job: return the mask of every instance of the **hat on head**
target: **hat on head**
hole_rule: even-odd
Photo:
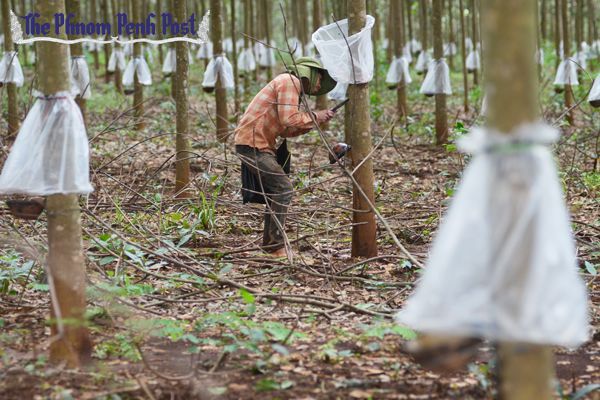
[[[335,87],[337,83],[329,74],[326,68],[325,69],[318,60],[312,57],[301,57],[295,60],[296,63],[288,64],[289,71],[300,78],[305,78],[309,80],[312,89],[313,85],[317,78],[317,74],[321,73],[321,86],[318,92],[308,94],[313,95],[321,95],[329,92]]]

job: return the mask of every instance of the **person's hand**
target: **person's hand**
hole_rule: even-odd
[[[320,124],[325,123],[332,119],[335,114],[335,112],[331,110],[327,109],[325,110],[321,110],[316,112],[315,114],[317,118],[317,122]]]

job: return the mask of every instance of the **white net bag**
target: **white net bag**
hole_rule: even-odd
[[[584,41],[583,40],[580,44],[580,51],[582,52],[584,57],[588,60],[593,58],[591,53],[590,51],[590,47],[588,43]]]
[[[415,69],[420,75],[428,70],[429,63],[430,63],[432,59],[431,54],[427,51],[421,51],[418,56],[417,59],[415,66]]]
[[[225,55],[221,55],[211,59],[205,71],[202,86],[206,89],[213,89],[216,85],[217,77],[219,77],[222,86],[227,89],[234,89],[234,84],[233,69],[231,64]]]
[[[18,87],[23,86],[24,81],[24,77],[23,73],[18,57],[18,53],[14,51],[4,52],[2,59],[0,61],[0,82],[5,83],[14,83]]]
[[[128,57],[132,55],[133,53],[133,46],[131,43],[127,43],[123,45],[123,48],[125,56]],[[132,39],[130,38],[125,39],[128,41]]]
[[[475,154],[464,173],[455,196],[435,238],[425,271],[415,291],[397,317],[398,321],[420,331],[449,336],[480,337],[491,340],[566,346],[576,346],[586,341],[588,333],[586,288],[577,271],[574,242],[555,164],[548,146],[558,137],[558,131],[540,122],[518,127],[513,136],[485,129],[476,129],[459,144],[463,150]]]
[[[561,61],[558,68],[556,76],[554,81],[554,85],[573,85],[571,86],[579,85],[577,74],[577,67],[576,60],[569,58],[569,59]]]
[[[162,70],[163,74],[171,74],[175,72],[176,70],[176,53],[174,48],[169,48],[165,57],[163,64]]]
[[[0,176],[0,193],[7,194],[47,195],[56,194],[87,194],[93,191],[89,178],[89,148],[85,125],[79,108],[68,92],[60,92],[53,96],[40,98],[35,103],[27,115],[7,158]]]
[[[403,48],[403,56],[409,64],[412,63],[412,56],[410,48],[410,45],[407,43]]]
[[[252,49],[246,48],[248,49],[243,49],[238,58],[237,62],[238,70],[242,72],[247,72],[256,70],[256,63],[254,55]]]
[[[387,50],[387,49],[389,45],[389,39],[385,38],[384,38],[381,43],[381,45],[382,49]]]
[[[482,100],[481,109],[481,114],[482,116],[486,116],[487,114],[487,96],[485,93]]]
[[[578,67],[584,70],[587,69],[587,58],[586,54],[582,51],[577,51],[572,58],[579,64]]]
[[[124,72],[122,81],[123,85],[129,87],[134,84],[134,73],[137,74],[138,82],[143,85],[148,86],[152,84],[152,80],[151,73],[149,67],[144,58],[142,56],[131,59]]]
[[[236,42],[236,49],[238,53],[239,54],[244,47],[244,39],[238,39]]]
[[[473,51],[473,42],[471,38],[470,37],[466,37],[468,38],[465,38],[465,49],[466,53],[471,53],[469,52]]]
[[[539,48],[536,52],[536,61],[538,64],[543,66],[544,64],[544,52],[543,48]]]
[[[475,50],[476,51],[471,51],[468,55],[466,59],[466,67],[468,72],[472,72],[480,70],[481,67],[479,51]]]
[[[444,46],[443,53],[445,57],[457,55],[457,47],[455,43],[453,42],[449,43],[445,43]]]
[[[588,101],[593,107],[600,107],[600,74],[599,74],[594,81],[594,82],[589,94]]]
[[[408,62],[404,56],[398,58],[394,57],[390,65],[387,73],[385,82],[389,88],[396,88],[399,83],[403,83],[408,84],[412,82],[411,76],[410,75]]]
[[[312,35],[312,40],[321,56],[321,60],[332,78],[338,82],[356,84],[369,82],[373,77],[373,69],[374,65],[371,36],[371,30],[375,21],[372,16],[366,15],[366,26],[354,34],[348,37],[348,19],[347,19],[321,27]]]
[[[452,93],[449,68],[444,58],[437,60],[432,60],[429,64],[427,74],[421,86],[420,91],[423,94],[427,96],[432,96],[436,94],[442,94],[451,95]]]
[[[83,99],[89,99],[91,96],[91,82],[89,69],[84,56],[72,56],[71,59],[70,78],[71,84],[71,94],[74,96],[79,96]]]
[[[268,47],[262,44],[258,48],[258,65],[262,67],[272,67],[276,65],[275,49],[273,48],[277,44],[271,39],[271,45],[273,47]],[[266,39],[264,42],[266,43]]]
[[[198,51],[196,55],[197,59],[203,59],[207,60],[212,58],[213,54],[213,46],[212,42],[208,41],[200,44]]]
[[[124,51],[120,48],[114,48],[110,56],[108,66],[108,72],[115,72],[117,68],[122,71],[126,68],[126,64]]]
[[[414,39],[409,40],[410,50],[412,54],[416,54],[420,52],[422,50],[422,46],[421,42],[413,38]]]
[[[328,98],[332,100],[341,101],[346,99],[347,98],[347,94],[348,84],[338,82],[334,88],[328,94]]]

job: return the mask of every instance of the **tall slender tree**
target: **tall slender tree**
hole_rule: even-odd
[[[56,194],[47,197],[46,202],[48,221],[48,263],[51,300],[51,332],[53,339],[50,345],[50,361],[58,363],[64,362],[70,367],[78,367],[88,362],[91,355],[91,343],[88,331],[84,324],[84,314],[86,301],[85,294],[86,282],[81,231],[80,210],[77,195]],[[67,45],[55,43],[44,42],[38,44],[38,70],[43,72],[39,75],[39,90],[46,95],[53,95],[59,92],[70,90],[69,77],[68,52]],[[40,15],[40,22],[51,24],[50,35],[66,39],[64,33],[60,35],[54,34],[54,13],[65,13],[65,0],[36,1],[36,10]]]
[[[137,73],[134,73],[134,100],[133,98],[134,114],[136,119],[135,130],[140,130],[144,129],[145,125],[143,118],[144,114],[144,105],[143,86],[139,81]],[[141,21],[141,0],[131,0],[132,16],[132,21]],[[135,58],[142,57],[142,44],[138,42],[133,44],[133,57]],[[133,35],[135,39],[141,38],[141,34],[137,33]]]
[[[234,0],[230,0],[230,9],[231,17],[230,21],[232,44],[233,44],[232,53],[232,61],[234,85],[234,112],[236,116],[240,110],[240,94],[239,87],[238,70],[237,61],[238,57],[237,36],[236,24],[237,22],[235,5],[236,1]]]
[[[91,0],[90,3],[90,20],[93,24],[98,22],[97,13],[97,0]],[[95,43],[92,51],[92,55],[94,60],[94,68],[96,71],[99,70],[100,66],[99,61],[99,54],[96,46]]]
[[[394,54],[397,59],[403,56],[403,48],[405,43],[405,39],[403,35],[404,29],[403,24],[402,11],[404,4],[404,0],[398,0],[390,2],[391,9],[390,12],[394,17],[398,24],[394,27],[394,39],[393,43],[394,49]],[[406,89],[407,91],[406,84],[403,79],[398,83],[397,90],[397,112],[400,118],[406,122],[407,121],[408,111]]]
[[[518,0],[484,0],[483,5],[483,18],[482,29],[484,30],[486,75],[487,85],[496,88],[488,93],[488,123],[489,127],[500,132],[509,133],[522,124],[536,121],[539,117],[537,77],[534,58],[536,29],[535,24],[535,10],[533,2]],[[504,342],[499,345],[499,398],[512,400],[547,399],[554,398],[551,387],[553,363],[551,349],[543,346]],[[522,264],[523,271],[527,271],[530,254],[510,259],[515,263]],[[520,287],[518,281],[521,277],[513,277],[515,288]],[[528,188],[523,188],[524,196],[528,195]],[[505,73],[508,67],[512,74]],[[518,80],[513,76],[520,76]],[[523,221],[514,221],[519,224]]]
[[[362,164],[354,174],[356,181],[371,203],[374,204],[374,192],[373,187],[374,179],[372,158],[365,160],[372,148],[370,124],[369,101],[369,87],[368,83],[349,85],[348,96],[350,100],[348,106],[349,116],[352,122],[347,125],[349,129],[346,134],[352,147],[352,163],[353,169]],[[356,186],[353,190],[353,212],[352,249],[351,253],[353,257],[371,257],[377,255],[376,228],[375,216]],[[366,25],[366,7],[365,0],[348,0],[347,5],[350,35],[360,31]]]
[[[313,32],[317,30],[321,26],[322,20],[322,0],[313,0],[313,14],[312,18],[313,24]],[[327,95],[326,94],[317,96],[316,103],[316,108],[319,110],[326,109],[328,104]]]
[[[15,134],[19,129],[18,99],[17,94],[17,87],[15,83],[7,83],[6,87],[8,102],[7,118],[8,126],[8,134],[11,135]],[[13,40],[11,34],[10,25],[8,21],[10,21],[10,7],[9,0],[2,0],[2,16],[3,22],[4,44],[4,48],[5,52],[10,52],[15,51]],[[16,53],[14,57],[17,57]]]
[[[68,14],[75,14],[75,20],[77,21],[81,20],[81,9],[80,0],[66,0],[66,7]],[[81,42],[70,45],[70,49],[71,57],[84,57],[83,46]],[[86,114],[86,100],[79,94],[75,99],[75,100],[79,107],[84,118],[84,121],[87,121]],[[82,38],[78,35],[68,35],[69,40]]]
[[[123,93],[122,76],[123,71],[121,71],[119,67],[117,62],[115,67],[114,78],[115,88],[118,93]],[[113,26],[117,26],[118,23],[117,18],[117,14],[122,11],[119,4],[118,0],[111,0],[111,6],[113,14],[113,18],[112,22]],[[123,47],[118,43],[114,43],[113,51],[119,50]]]
[[[440,93],[442,94],[435,94],[435,115],[436,143],[439,145],[447,143],[448,137],[448,127],[446,101],[446,94]],[[434,58],[436,61],[443,58],[443,48],[442,25],[443,0],[433,0],[432,20],[433,30],[433,36]]]
[[[465,113],[469,111],[468,88],[468,75],[466,65],[466,34],[463,3],[463,0],[459,0],[460,25],[461,29],[461,55],[462,61],[463,83],[463,94],[464,92],[463,100],[463,104]]]
[[[105,83],[109,84],[110,80],[110,74],[108,68],[111,50],[108,44],[101,45],[104,53],[105,77]],[[110,18],[109,19],[110,11],[110,4],[109,0],[102,0],[101,6],[103,18],[103,22],[109,22]],[[104,38],[104,40],[110,40],[110,36],[107,31],[107,33]]]
[[[448,41],[450,53],[448,58],[449,60],[449,65],[451,69],[454,69],[454,56],[452,51],[453,43],[455,46],[455,37],[453,23],[453,0],[448,0]]]
[[[189,52],[187,42],[177,42],[175,46],[176,52],[176,69],[174,82],[177,87],[175,100],[176,102],[176,176],[175,191],[178,197],[187,197],[190,193],[184,190],[189,186],[190,177],[190,156],[188,138],[189,121],[188,83],[188,67],[189,63],[188,56]],[[177,21],[180,23],[187,21],[187,13],[186,0],[175,0],[175,9]]]
[[[215,88],[216,108],[216,135],[218,140],[222,142],[226,142],[228,135],[228,116],[226,90],[224,86],[219,74],[217,79]],[[211,37],[213,44],[213,51],[214,57],[223,54],[222,38],[221,1],[219,0],[210,0],[211,11],[210,18]]]
[[[476,7],[476,0],[470,0],[470,9],[472,29],[472,34],[473,50],[477,51],[477,47],[479,43],[478,11],[478,7]],[[479,82],[479,71],[475,70],[474,69],[473,73],[473,86],[477,86]]]
[[[560,50],[561,48],[561,38],[562,34],[561,21],[561,0],[555,0],[555,7],[554,11],[555,21],[554,26],[555,24],[554,37],[556,58],[555,67],[558,67],[559,64],[563,55]]]
[[[564,58],[566,60],[568,60],[571,53],[569,26],[568,9],[568,0],[560,0],[561,4],[562,35]],[[574,102],[572,88],[570,84],[564,85],[564,89],[565,107],[568,111],[566,117],[569,124],[574,125],[574,110],[571,109]],[[571,67],[575,67],[572,64]]]

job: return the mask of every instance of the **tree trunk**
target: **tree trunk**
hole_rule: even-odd
[[[472,34],[473,50],[477,51],[477,46],[479,42],[478,20],[477,13],[477,8],[475,4],[475,0],[470,0],[470,5],[472,28]],[[478,85],[478,79],[479,71],[475,70],[473,73],[473,85],[476,86]]]
[[[160,40],[163,38],[162,31],[162,16],[161,18],[163,4],[161,0],[156,0],[157,27],[157,39]],[[164,60],[163,49],[163,45],[158,45],[158,55],[161,68]],[[201,20],[202,16],[197,16],[198,20]]]
[[[448,137],[448,128],[446,104],[446,94],[435,94],[435,117],[436,139],[436,144],[441,145],[447,143]],[[432,20],[433,30],[434,59],[439,60],[443,58],[443,47],[442,24],[443,0],[433,0]]]
[[[95,0],[91,0],[90,6],[91,8],[91,22],[96,23],[97,23],[97,1]],[[100,69],[99,60],[99,55],[96,46],[94,46],[94,50],[92,52],[93,57],[94,61],[94,67],[96,71]],[[96,35],[93,35],[93,38],[96,39]]]
[[[560,52],[560,45],[562,32],[561,25],[561,20],[560,16],[561,10],[561,0],[555,0],[555,29],[554,33],[556,58],[555,69],[556,69],[561,61],[562,56]]]
[[[28,47],[27,45],[23,45],[19,47],[22,49],[23,55],[23,61],[24,59],[23,65],[28,65]],[[31,10],[27,10],[26,4],[25,0],[21,0],[20,5],[20,14],[22,15],[26,15]]]
[[[535,8],[533,3],[520,0],[484,0],[484,22],[481,26],[485,29],[486,73],[489,84],[496,89],[488,93],[488,121],[490,128],[506,133],[510,132],[521,124],[535,122],[538,118],[537,80],[534,58],[536,28],[535,23]],[[551,348],[543,346],[504,342],[499,344],[499,398],[514,400],[538,399],[544,400],[553,398],[551,383],[553,366]],[[521,257],[514,262],[523,263],[523,271],[527,270],[528,257]],[[511,70],[512,74],[506,74],[507,67]],[[520,80],[515,80],[513,76],[519,76]]]
[[[188,91],[188,46],[187,42],[178,42],[175,44],[176,52],[176,69],[174,82],[177,87],[175,100],[176,104],[176,173],[175,192],[177,198],[187,197],[191,194],[184,189],[189,185],[190,177],[190,169],[188,135],[188,123],[189,119],[188,110],[189,107],[187,89]],[[187,9],[185,0],[175,0],[175,8],[176,18],[179,23],[183,22],[187,20]]]
[[[46,200],[48,223],[48,253],[47,260],[51,298],[51,332],[53,339],[50,344],[50,361],[56,363],[65,362],[68,367],[75,368],[85,364],[90,360],[92,347],[88,331],[84,324],[84,314],[86,301],[85,294],[86,279],[82,243],[79,205],[77,195],[49,195]],[[67,45],[44,42],[38,44],[38,70],[44,72],[39,75],[39,90],[46,95],[52,95],[62,91],[70,91]],[[54,34],[54,13],[65,13],[64,0],[47,0],[42,2],[36,2],[36,10],[40,15],[40,22],[47,22],[51,24],[50,36],[66,39],[64,33],[59,36]]]
[[[569,25],[568,10],[568,0],[561,0],[562,31],[563,49],[564,55],[564,59],[568,60],[571,54],[570,43]],[[573,98],[573,94],[571,85],[567,84],[564,87],[565,103],[565,107],[568,111],[572,106],[574,101]],[[574,110],[569,110],[566,117],[569,124],[572,125],[574,124]]]
[[[453,9],[452,5],[453,1],[452,0],[448,0],[448,30],[449,28],[448,36],[448,40],[450,48],[450,50],[453,43],[455,44],[455,38],[453,24]],[[449,66],[452,71],[454,68],[454,55],[450,51],[449,57]]]
[[[7,119],[8,125],[8,135],[10,136],[15,134],[18,132],[20,124],[18,110],[18,106],[17,87],[15,83],[8,83],[6,85],[8,101]],[[15,51],[13,40],[11,34],[9,20],[10,22],[10,7],[9,0],[2,0],[2,13],[4,37],[4,49],[6,52]]]
[[[322,20],[322,0],[313,0],[313,32],[317,30],[321,26]],[[317,96],[316,101],[316,109],[321,110],[328,108],[328,103],[327,94],[323,95]],[[328,124],[324,124],[321,129],[326,129]]]
[[[272,5],[270,0],[263,0],[264,20],[264,27],[266,43],[269,45],[271,44],[271,16],[273,11],[272,9]],[[267,81],[271,81],[273,74],[272,67],[268,66],[266,69],[267,75]],[[268,47],[266,50],[271,51]]]
[[[120,70],[117,62],[117,66],[115,67],[114,78],[115,88],[118,93],[123,94],[122,76],[121,75],[123,71]],[[111,4],[112,6],[113,18],[112,22],[113,26],[117,26],[117,14],[122,11],[118,4],[118,0],[112,0]],[[113,50],[117,49],[121,49],[121,45],[115,42]]]
[[[239,83],[238,75],[237,58],[237,48],[236,17],[235,0],[230,0],[230,10],[231,16],[230,21],[232,44],[233,42],[232,57],[232,64],[234,77],[234,112],[236,116],[239,114],[240,108],[240,96],[238,83]]]
[[[111,50],[108,44],[102,45],[104,54],[105,74],[105,82],[107,85],[110,81],[110,74],[108,70],[108,65],[110,57]],[[102,0],[102,6],[103,22],[109,22],[109,14],[110,16],[109,7],[109,0]],[[106,34],[103,40],[110,40],[110,35]]]
[[[404,30],[403,23],[402,12],[404,0],[396,0],[389,3],[391,7],[390,12],[398,23],[394,28],[394,39],[393,43],[394,47],[394,54],[397,59],[403,56],[403,47],[405,42],[403,34]],[[397,90],[397,110],[399,118],[406,123],[408,114],[406,90],[406,83],[402,81],[398,83]]]
[[[368,156],[372,148],[370,128],[369,100],[369,85],[364,84],[349,85],[348,91],[349,103],[347,107],[350,112],[351,121],[348,125],[349,129],[347,136],[352,147],[352,165],[354,169]],[[377,255],[376,226],[374,214],[357,188],[353,188],[353,209],[358,211],[353,211],[352,247],[351,256],[356,257],[372,257]],[[348,0],[349,31],[350,35],[359,31],[366,25],[366,7],[365,0]],[[374,204],[374,193],[373,186],[374,180],[372,158],[365,161],[354,175],[356,181],[371,203]]]
[[[597,27],[597,23],[595,17],[595,6],[593,0],[588,0],[588,13],[587,13],[589,18],[588,23],[588,41],[590,45],[596,40],[598,39]]]
[[[75,15],[75,20],[77,21],[81,20],[81,9],[80,0],[66,0],[66,7],[67,13],[71,13]],[[69,60],[70,64],[73,57],[84,57],[83,47],[82,43],[75,43],[70,45],[71,60]],[[81,111],[83,118],[87,125],[86,100],[79,95],[75,99]],[[73,39],[79,39],[82,37],[79,35],[69,35],[68,38],[72,40]]]
[[[410,43],[414,38],[413,34],[412,17],[412,0],[404,0],[406,7],[406,19],[408,30],[408,36],[406,37],[406,41]],[[409,49],[412,54],[412,49],[409,44]]]
[[[217,139],[221,142],[225,142],[228,137],[228,121],[227,104],[226,91],[219,76],[216,82],[215,92],[216,102],[216,133]],[[221,8],[220,0],[211,0],[210,3],[211,10],[210,19],[210,25],[211,39],[213,43],[213,54],[218,55],[223,52],[222,43],[222,24],[220,12]]]
[[[547,19],[546,0],[541,0],[540,14],[541,26],[541,34],[542,40],[544,43],[547,39]]]
[[[135,130],[141,130],[145,128],[145,122],[143,121],[144,111],[144,106],[143,87],[138,78],[137,73],[134,73],[134,97],[133,102],[135,121],[136,119]],[[141,0],[131,0],[132,12],[132,21],[141,21]],[[133,58],[142,57],[142,47],[141,43],[134,43],[133,48]],[[141,35],[134,34],[135,39],[141,38]]]
[[[423,51],[428,51],[428,33],[427,28],[428,30],[427,23],[427,0],[420,0],[420,30],[422,46]]]
[[[463,0],[459,0],[460,25],[461,31],[461,54],[462,62],[463,82],[464,102],[463,104],[465,113],[468,113],[469,109],[468,90],[468,75],[466,65],[466,37],[465,28],[464,13]]]

